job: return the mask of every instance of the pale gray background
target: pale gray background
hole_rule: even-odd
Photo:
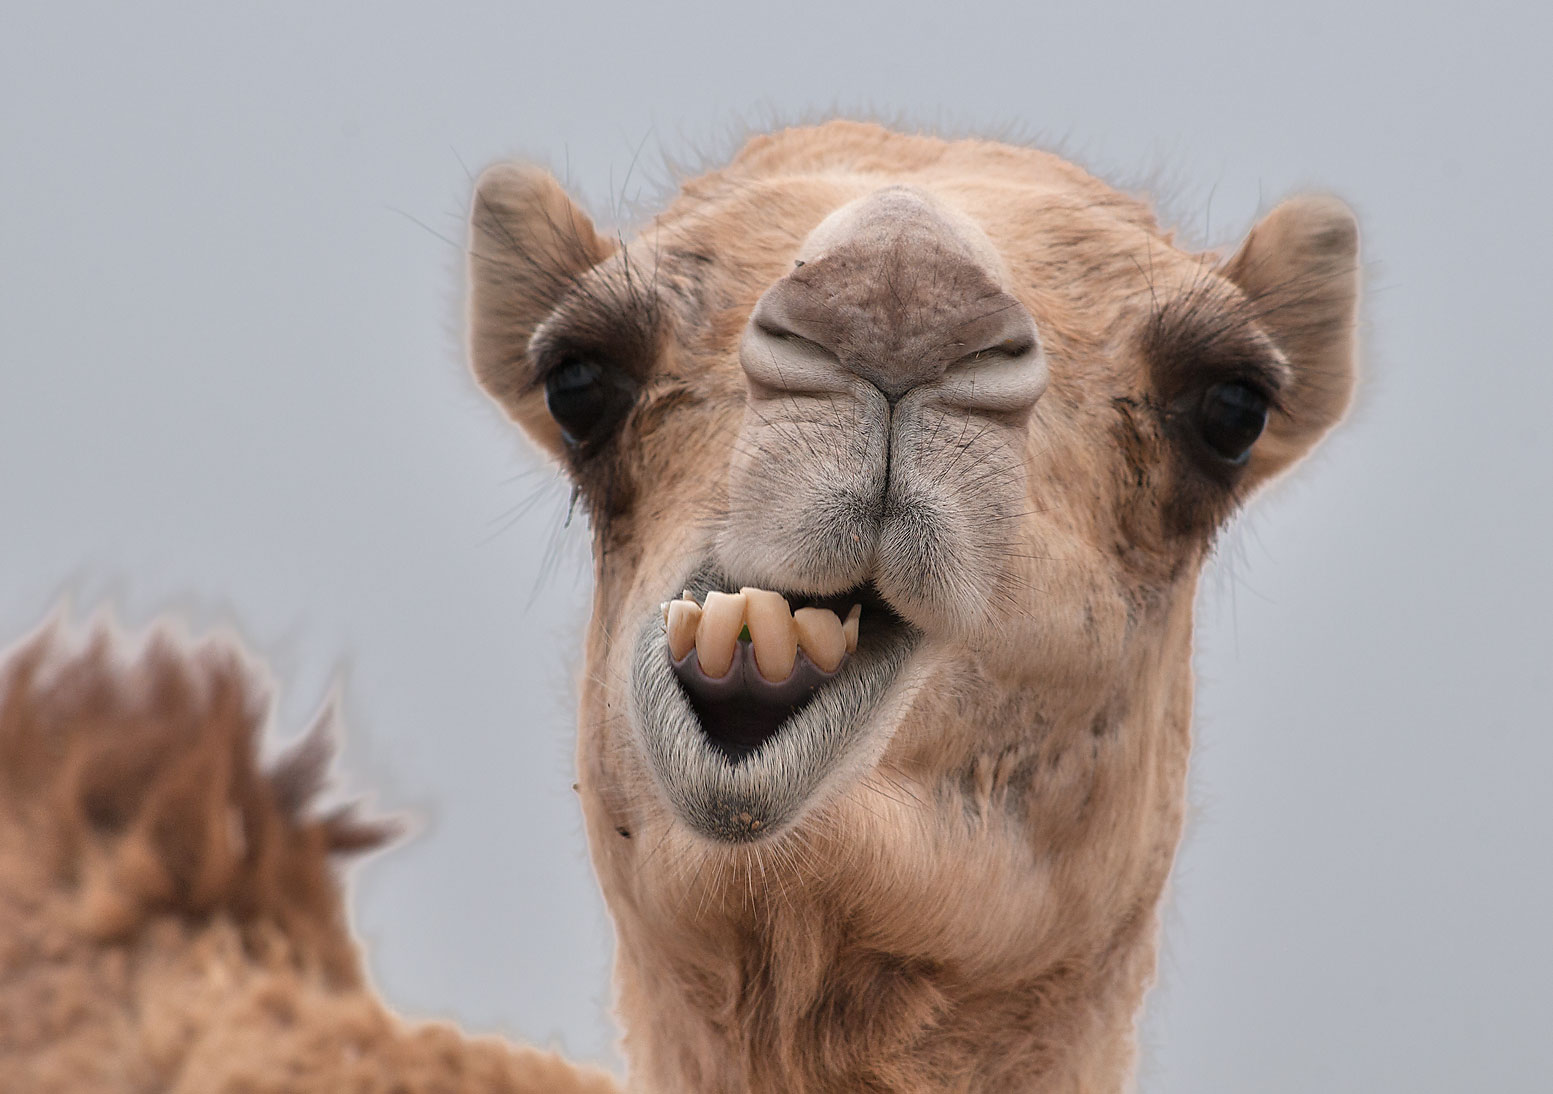
[[[173,608],[204,626],[232,622],[276,667],[286,730],[300,726],[340,671],[350,729],[346,784],[424,819],[419,839],[354,871],[352,906],[378,985],[396,1006],[610,1060],[608,924],[592,881],[569,777],[574,653],[589,593],[584,530],[558,531],[566,492],[476,394],[459,360],[460,240],[470,170],[507,155],[548,160],[607,223],[621,204],[660,193],[663,156],[721,158],[764,119],[875,112],[953,131],[1016,129],[1065,150],[1108,178],[1161,180],[1189,239],[1225,244],[1277,197],[1316,184],[1352,200],[1366,231],[1368,377],[1350,425],[1232,532],[1204,587],[1193,817],[1169,904],[1161,979],[1144,1020],[1144,1091],[1544,1091],[1553,1068],[1550,683],[1550,272],[1549,19],[1547,5],[1153,4],[1065,13],[1030,3],[962,6],[643,4],[325,5],[0,6],[0,627],[16,635],[68,591],[81,611],[107,601],[134,624]]]

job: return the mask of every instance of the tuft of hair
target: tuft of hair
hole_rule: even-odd
[[[394,828],[317,806],[333,750],[326,714],[287,756],[266,770],[259,761],[259,743],[269,720],[268,680],[229,639],[189,644],[164,627],[131,648],[111,626],[98,624],[75,637],[52,625],[0,655],[0,1091],[36,1094],[119,1094],[128,1091],[402,1094],[615,1094],[612,1076],[539,1049],[464,1035],[448,1024],[404,1022],[382,1005],[362,973],[333,869],[339,857],[381,845]]]
[[[36,884],[70,897],[72,929],[100,942],[128,939],[160,916],[199,921],[222,917],[246,932],[287,938],[295,957],[340,985],[360,982],[358,961],[345,924],[333,859],[379,846],[396,832],[394,824],[359,820],[350,807],[317,814],[313,806],[334,752],[327,717],[322,717],[291,751],[265,772],[258,759],[270,706],[268,685],[230,640],[188,643],[164,628],[131,647],[109,624],[98,623],[77,637],[58,625],[45,627],[0,656],[0,857],[25,849]]]

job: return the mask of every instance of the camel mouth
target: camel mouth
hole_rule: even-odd
[[[889,729],[878,716],[921,637],[870,584],[818,598],[791,591],[740,586],[709,566],[693,575],[681,597],[664,605],[643,626],[638,638],[632,685],[635,729],[659,784],[682,819],[698,832],[723,842],[746,842],[766,837],[792,821],[825,787],[863,769],[881,750]]]
[[[743,587],[737,594],[710,588],[701,596],[707,607],[699,611],[693,594],[687,589],[681,599],[665,606],[666,637],[674,670],[709,743],[736,766],[761,749],[789,719],[809,704],[820,690],[833,682],[861,645],[891,641],[907,625],[869,583],[832,596],[812,597],[788,591]]]

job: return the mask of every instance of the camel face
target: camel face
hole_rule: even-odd
[[[1078,944],[1079,908],[1158,892],[1178,835],[1190,704],[1190,617],[1197,574],[1215,532],[1250,492],[1302,456],[1341,415],[1351,391],[1356,239],[1351,214],[1332,199],[1300,199],[1275,209],[1230,260],[1175,249],[1144,206],[1048,154],[983,141],[946,142],[836,122],[754,140],[729,167],[697,179],[629,245],[602,237],[548,175],[528,168],[495,167],[481,179],[471,223],[471,354],[481,384],[571,476],[592,522],[598,583],[581,701],[580,780],[596,861],[626,940],[637,921],[755,921],[770,914],[758,889],[864,922],[873,947],[977,964],[979,976],[1011,975],[1008,958],[1043,943]],[[1010,915],[988,927],[989,902]]]

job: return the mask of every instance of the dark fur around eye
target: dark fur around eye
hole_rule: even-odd
[[[636,399],[637,382],[621,370],[594,358],[572,358],[563,361],[546,374],[543,382],[547,409],[561,428],[566,443],[576,449],[585,450],[595,447],[612,436],[629,412]]]

